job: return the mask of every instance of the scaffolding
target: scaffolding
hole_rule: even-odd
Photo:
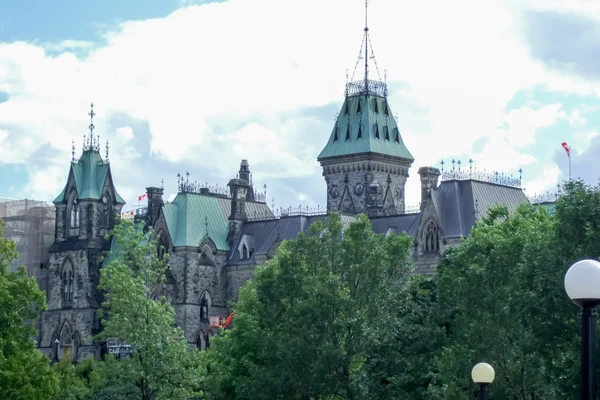
[[[25,200],[17,200],[0,198],[0,219],[6,223],[4,230],[4,236],[16,243],[18,254],[17,260],[9,267],[11,271],[15,271],[20,264],[25,266],[29,276],[37,277],[38,283],[44,282],[49,258],[48,251],[54,240],[55,228],[55,207],[43,201],[23,199]]]

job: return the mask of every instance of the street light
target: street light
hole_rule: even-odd
[[[480,385],[480,400],[488,400],[487,385],[492,383],[494,379],[495,375],[494,369],[489,364],[485,363],[478,363],[472,370],[472,378],[474,382]]]
[[[565,289],[570,299],[576,304],[582,308],[581,318],[582,322],[581,367],[581,400],[596,400],[595,365],[595,328],[596,306],[600,304],[600,262],[595,260],[585,259],[577,262],[570,267],[565,276]]]

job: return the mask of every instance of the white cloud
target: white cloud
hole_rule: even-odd
[[[30,155],[45,145],[57,152],[54,169],[30,167],[31,182],[40,197],[52,199],[65,183],[72,137],[79,141],[88,124],[87,105],[92,99],[96,105],[96,132],[111,141],[110,159],[121,194],[133,203],[145,185],[156,184],[141,166],[148,159],[191,170],[208,171],[224,183],[235,174],[241,158],[249,159],[257,180],[299,178],[312,179],[311,192],[299,194],[288,187],[272,188],[279,202],[325,203],[325,186],[315,159],[329,135],[333,118],[299,115],[299,110],[342,102],[345,68],[352,70],[362,35],[363,8],[359,2],[304,0],[232,0],[225,2],[185,7],[164,18],[124,22],[117,31],[103,32],[106,43],[93,45],[75,40],[64,41],[51,48],[60,54],[50,56],[42,47],[24,42],[0,43],[0,91],[8,94],[10,100],[0,104],[0,151]],[[402,83],[402,89],[390,92],[391,109],[399,114],[399,123],[405,142],[416,159],[408,189],[408,204],[419,202],[418,166],[436,164],[447,155],[474,157],[482,168],[511,167],[533,163],[537,157],[524,151],[523,146],[535,142],[536,130],[564,117],[559,105],[506,112],[506,103],[520,90],[539,83],[560,91],[595,92],[590,83],[550,72],[532,58],[516,32],[513,11],[503,3],[476,0],[403,2],[381,0],[373,3],[370,11],[371,31],[381,75],[386,67],[390,88]],[[471,154],[475,140],[488,137],[488,143],[480,154]],[[89,51],[81,58],[68,51],[83,48]],[[501,134],[497,128],[507,122],[511,129]],[[118,116],[128,116],[126,124],[112,121]],[[571,113],[568,119],[577,123],[582,117]],[[409,106],[418,104],[418,113]]]

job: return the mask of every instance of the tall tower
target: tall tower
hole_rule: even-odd
[[[93,119],[95,115],[92,103],[90,114],[89,134],[84,136],[83,150],[80,158],[75,160],[75,148],[73,144],[73,156],[66,184],[63,190],[53,202],[56,209],[55,240],[50,249],[50,261],[48,270],[47,293],[48,310],[41,314],[40,349],[45,352],[54,360],[64,357],[79,360],[90,357],[99,357],[99,347],[92,338],[100,330],[97,310],[101,305],[102,298],[97,288],[99,281],[100,258],[110,249],[110,243],[104,237],[114,225],[115,216],[119,215],[125,202],[115,189],[108,159],[108,142],[106,160],[101,159],[99,137],[94,135]]]
[[[327,185],[327,207],[329,212],[336,211],[353,214],[366,213],[371,216],[402,214],[405,209],[405,185],[410,167],[414,159],[404,144],[394,117],[388,103],[386,81],[369,79],[369,57],[374,58],[367,21],[368,0],[365,0],[365,23],[364,34],[359,61],[364,57],[364,77],[356,82],[353,78],[346,84],[345,99],[328,141],[318,157]]]

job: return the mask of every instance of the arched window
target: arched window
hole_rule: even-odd
[[[103,228],[109,228],[109,220],[110,222],[109,214],[109,210],[107,205],[103,205],[101,206],[100,221],[100,227]]]
[[[69,227],[72,228],[78,228],[79,226],[79,207],[78,203],[77,198],[74,198],[71,205],[70,210],[70,222]]]
[[[210,341],[212,334],[211,332],[208,332],[206,336],[206,340],[205,349],[208,350],[210,346]]]
[[[426,226],[424,233],[424,252],[439,252],[439,231],[438,227],[434,221],[429,221]]]
[[[54,344],[56,347],[56,354],[58,359],[62,359],[63,357],[72,358],[74,357],[73,348],[73,337],[70,325],[66,320],[63,324],[59,334],[57,338],[55,339]]]
[[[73,295],[73,287],[74,273],[72,265],[68,258],[63,265],[62,274],[62,286],[61,284],[62,301],[63,307],[69,307],[72,305]]]
[[[200,320],[203,321],[207,321],[209,317],[209,306],[206,294],[206,291],[202,296],[200,304]]]
[[[248,257],[248,249],[246,245],[244,244],[242,248],[242,259],[247,259]]]
[[[162,259],[162,258],[167,251],[168,247],[168,243],[167,238],[165,232],[162,231],[158,233],[157,238],[157,254],[160,259]]]

